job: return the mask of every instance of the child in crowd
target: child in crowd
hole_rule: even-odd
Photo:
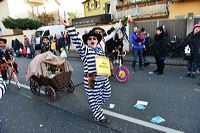
[[[8,65],[11,65],[12,64],[16,72],[17,73],[18,73],[17,66],[18,65],[14,62],[13,61],[11,56],[11,52],[7,49],[6,45],[7,41],[6,39],[0,38],[0,58],[1,72],[3,80],[6,81],[7,79],[7,75]]]
[[[45,35],[42,39],[41,49],[41,53],[42,53],[46,52],[50,50],[49,38],[46,36]]]

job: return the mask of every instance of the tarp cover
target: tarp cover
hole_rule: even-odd
[[[30,79],[29,78],[33,75],[46,77],[47,75],[48,77],[48,72],[47,68],[45,64],[50,64],[55,65],[62,66],[62,67],[65,73],[66,72],[73,71],[73,69],[70,63],[64,58],[62,58],[53,54],[52,52],[48,51],[46,52],[38,55],[30,62],[26,76],[26,78]]]

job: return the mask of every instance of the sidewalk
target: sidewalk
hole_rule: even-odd
[[[185,60],[182,59],[184,58],[169,58],[171,59],[166,59],[165,63],[166,65],[181,66],[185,66],[187,65],[187,61]],[[69,59],[70,58],[80,58],[76,51],[71,51],[67,53]],[[132,62],[133,57],[132,54],[128,53],[124,58],[125,62]],[[149,63],[154,64],[156,63],[154,57],[152,56],[147,56],[147,61],[148,59]]]

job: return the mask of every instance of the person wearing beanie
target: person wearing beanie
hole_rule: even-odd
[[[199,24],[195,24],[193,28],[193,31],[188,35],[190,35],[190,39],[188,41],[189,46],[191,50],[190,55],[190,59],[188,60],[188,64],[186,77],[190,77],[195,78],[196,76],[196,72],[198,68],[199,65],[200,67],[200,24],[198,23]]]
[[[157,69],[153,72],[157,72],[157,74],[162,75],[163,73],[164,68],[165,64],[164,62],[168,54],[167,41],[167,39],[164,33],[163,28],[162,26],[158,27],[156,29],[156,35],[154,37],[154,41],[153,48],[154,56],[156,61]]]

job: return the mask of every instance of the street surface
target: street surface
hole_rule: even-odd
[[[111,121],[111,124],[105,126],[95,122],[89,107],[83,85],[83,66],[81,60],[78,58],[67,58],[73,67],[72,79],[76,85],[74,93],[70,93],[62,91],[57,92],[57,99],[53,102],[49,102],[45,95],[33,96],[28,87],[30,83],[25,80],[25,75],[30,59],[22,58],[18,58],[17,61],[19,65],[19,80],[23,87],[19,91],[15,85],[11,84],[6,94],[0,102],[0,106],[1,110],[0,115],[0,133],[41,133],[46,132],[51,133],[61,133],[65,132],[74,133],[153,133],[168,132],[170,133],[175,132],[196,133],[200,133],[200,107],[199,103],[200,99],[200,88],[198,85],[200,82],[199,76],[195,79],[185,77],[186,67],[182,66],[166,66],[164,72],[164,76],[148,73],[156,69],[156,66],[152,64],[142,71],[137,70],[134,74],[131,67],[131,63],[125,63],[131,73],[131,76],[128,82],[122,83],[117,82],[115,78],[110,78],[112,90],[112,94],[108,102],[103,107],[105,113]],[[138,100],[147,101],[148,103],[145,110],[139,110],[133,107]],[[151,119],[156,116],[160,116],[166,121],[159,124],[152,124]],[[115,104],[114,108],[109,108],[109,104]]]

